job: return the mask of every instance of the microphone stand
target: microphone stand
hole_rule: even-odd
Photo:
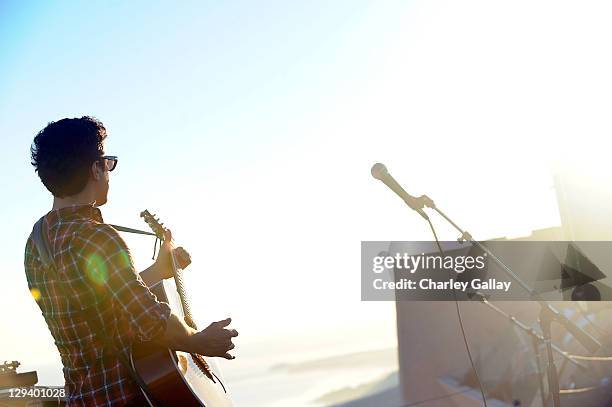
[[[600,342],[570,320],[562,314],[511,270],[508,266],[485,246],[479,242],[474,240],[471,234],[457,225],[456,223],[437,207],[432,199],[425,195],[416,199],[415,206],[422,210],[425,207],[429,207],[435,211],[440,215],[462,235],[457,239],[459,243],[467,242],[471,243],[482,250],[500,266],[503,271],[529,293],[530,297],[540,305],[539,323],[541,328],[543,341],[546,348],[548,366],[547,367],[547,374],[549,391],[552,396],[554,407],[561,407],[560,398],[560,392],[558,372],[554,360],[554,349],[551,339],[551,326],[554,321],[561,325],[579,342],[589,351],[593,353],[597,352],[602,346]]]
[[[542,407],[546,406],[546,398],[541,367],[541,355],[540,348],[541,344],[545,343],[545,338],[537,333],[536,330],[519,320],[514,316],[504,311],[495,305],[488,301],[485,295],[481,294],[479,291],[473,294],[483,304],[487,306],[498,314],[512,323],[531,338],[533,348],[536,360],[536,370],[542,403]],[[587,367],[581,363],[573,359],[565,352],[556,345],[551,344],[552,349],[567,362],[572,363],[589,376]]]

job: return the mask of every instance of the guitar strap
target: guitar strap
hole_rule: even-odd
[[[155,407],[163,407],[163,404],[154,397],[149,390],[146,384],[138,374],[124,353],[117,350],[114,343],[110,337],[106,335],[103,327],[98,319],[94,318],[87,318],[87,322],[92,325],[101,338],[104,345],[113,352],[123,366],[129,373],[131,377],[139,386],[151,405]],[[43,263],[43,266],[56,273],[55,265],[53,261],[53,257],[43,227],[44,216],[35,223],[30,236],[36,247],[38,252],[40,261]],[[60,284],[56,288],[67,298],[71,297],[66,296]]]

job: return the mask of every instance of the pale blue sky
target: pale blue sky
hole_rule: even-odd
[[[88,114],[97,116],[109,128],[107,151],[120,157],[119,166],[112,175],[110,201],[102,210],[108,222],[144,227],[136,215],[144,208],[154,210],[175,230],[178,241],[192,251],[195,263],[187,277],[195,292],[194,307],[202,322],[231,314],[241,332],[241,360],[226,368],[231,372],[259,362],[258,355],[271,363],[322,352],[379,348],[395,345],[394,305],[359,302],[359,241],[364,240],[416,240],[430,238],[428,227],[369,175],[370,165],[381,160],[412,194],[427,193],[479,238],[522,233],[559,223],[550,173],[561,156],[591,162],[612,129],[609,121],[612,59],[608,53],[612,13],[607,2],[576,3],[552,1],[469,1],[171,2],[1,2],[0,9],[0,128],[3,158],[0,172],[3,269],[4,308],[13,310],[0,316],[0,325],[22,327],[0,338],[0,350],[35,367],[55,351],[33,301],[28,298],[22,268],[23,245],[33,222],[50,208],[50,199],[29,165],[28,148],[35,133],[51,120]],[[146,266],[150,252],[149,241],[129,237],[139,267]],[[436,219],[442,238],[453,240],[456,234]]]
[[[28,148],[35,133],[51,120],[88,114],[101,118],[108,130],[107,152],[120,156],[120,164],[111,181],[111,203],[102,210],[109,222],[144,227],[136,215],[146,207],[159,212],[194,254],[194,281],[211,294],[194,298],[215,311],[202,315],[202,322],[232,314],[247,343],[281,333],[318,336],[300,314],[316,320],[307,302],[295,304],[296,314],[279,317],[277,311],[292,295],[290,289],[281,289],[266,272],[287,267],[257,256],[273,253],[276,241],[304,235],[325,252],[329,249],[314,242],[317,234],[290,228],[292,217],[317,219],[326,226],[324,199],[335,199],[320,192],[316,184],[306,185],[310,201],[294,208],[283,192],[319,177],[317,168],[310,177],[310,167],[321,163],[317,156],[330,157],[325,143],[336,143],[344,135],[316,134],[311,130],[330,109],[338,109],[339,95],[356,92],[355,84],[366,84],[370,54],[388,33],[380,28],[383,21],[394,31],[401,25],[396,13],[409,7],[399,3],[373,8],[369,2],[293,3],[275,2],[171,3],[123,2],[3,3],[0,24],[3,61],[0,67],[0,133],[5,144],[1,180],[7,199],[2,203],[2,221],[12,233],[1,236],[0,243],[6,252],[8,303],[13,303],[15,311],[4,315],[2,323],[13,324],[25,318],[24,331],[33,334],[31,346],[23,346],[23,336],[17,333],[4,338],[1,349],[29,364],[28,355],[34,348],[45,364],[53,349],[32,301],[27,296],[21,263],[24,242],[33,221],[50,208],[50,199],[29,165]],[[233,238],[238,246],[255,246],[242,266],[219,270],[213,259],[218,251],[231,252]],[[150,240],[131,238],[137,263],[143,268],[149,260]],[[258,282],[260,293],[249,293],[248,288],[222,290],[213,284],[237,284],[246,276]],[[390,326],[383,342],[357,345],[375,348],[392,344],[394,329]],[[258,219],[261,211],[250,208],[256,199],[270,212]],[[265,193],[247,190],[259,183],[270,184]],[[266,305],[254,312],[252,304],[263,296]],[[299,173],[295,186],[287,185],[293,173]],[[292,257],[321,255],[298,251]],[[319,305],[319,310],[330,306],[327,300]],[[269,163],[273,168],[252,169]],[[274,171],[287,172],[282,180]],[[204,271],[211,260],[213,271]],[[329,321],[323,325],[338,326],[337,322]],[[386,320],[393,317],[388,306]],[[240,318],[240,307],[248,313]],[[284,224],[288,229],[273,232]]]

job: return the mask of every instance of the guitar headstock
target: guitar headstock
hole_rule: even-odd
[[[156,234],[157,238],[163,241],[166,229],[163,224],[155,214],[152,214],[146,209],[140,213],[140,215],[148,225],[155,234]]]

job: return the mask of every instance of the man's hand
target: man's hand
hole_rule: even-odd
[[[236,346],[232,343],[232,338],[238,336],[238,332],[234,329],[229,329],[225,328],[231,323],[231,317],[224,320],[211,323],[207,328],[190,336],[188,345],[192,352],[200,354],[204,356],[217,357],[222,357],[231,360],[236,357],[227,353]]]
[[[183,247],[173,248],[172,234],[170,230],[167,230],[165,235],[163,244],[161,246],[156,260],[154,266],[158,271],[160,279],[165,279],[173,277],[172,262],[172,253],[174,253],[176,265],[179,269],[185,269],[191,262],[191,256]]]
[[[191,263],[191,257],[187,251],[182,247],[174,248],[173,245],[171,230],[167,230],[156,261],[147,269],[140,273],[140,276],[147,286],[151,287],[163,279],[172,278],[173,274],[172,260],[171,253],[174,253],[176,265],[179,269],[183,269]]]

